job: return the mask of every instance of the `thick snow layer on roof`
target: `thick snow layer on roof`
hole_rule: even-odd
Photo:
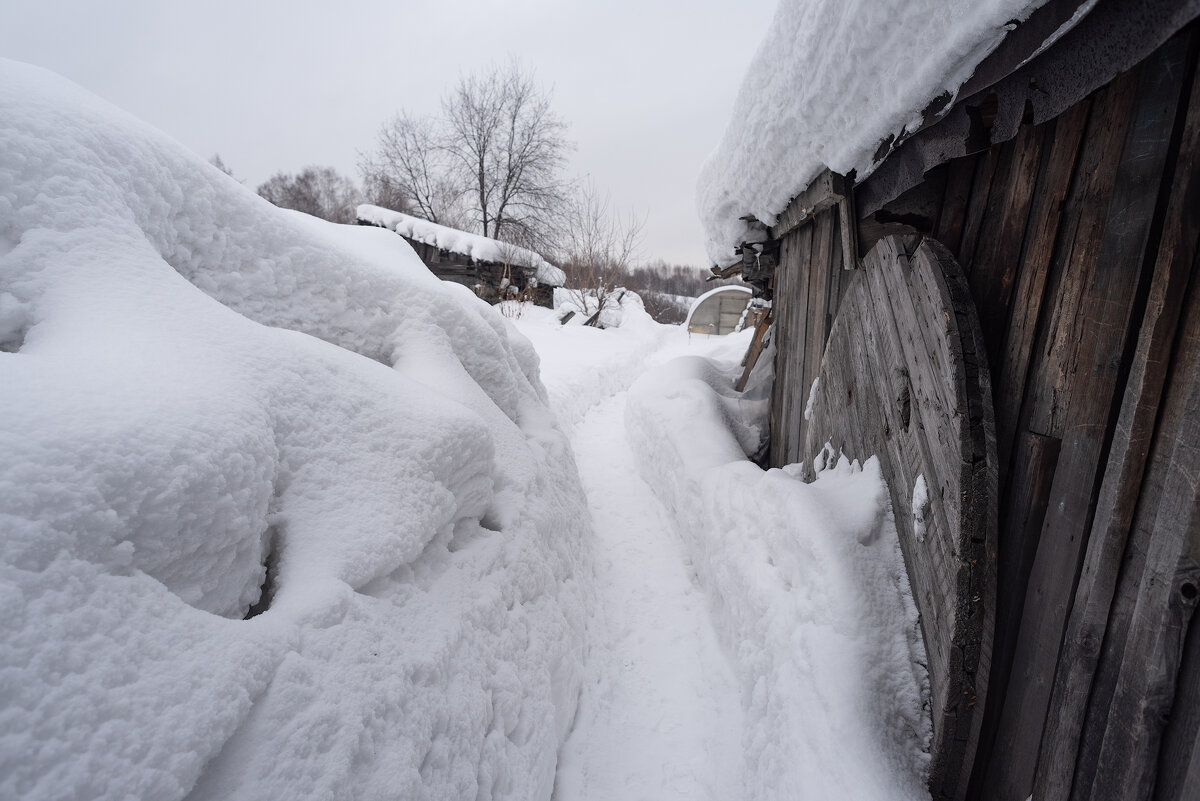
[[[465,232],[405,214],[368,204],[358,206],[357,215],[358,219],[390,229],[409,239],[465,256],[475,261],[516,264],[535,269],[538,283],[553,286],[562,286],[566,281],[564,272],[532,251],[480,235]]]
[[[433,278],[402,239],[375,228],[335,225],[274,207],[164,136],[51,73],[0,59],[0,608],[0,797],[29,799],[550,798],[557,749],[573,718],[581,680],[582,628],[590,591],[585,569],[588,517],[566,440],[551,423],[529,342],[465,288]]]
[[[708,255],[723,266],[735,261],[733,247],[755,238],[740,218],[748,214],[768,224],[826,167],[843,174],[856,169],[861,180],[871,169],[873,156],[883,140],[922,123],[921,112],[942,92],[956,93],[982,59],[998,45],[1015,21],[1024,21],[1044,0],[783,0],[745,77],[723,139],[703,167],[698,185],[698,210],[706,235]]]

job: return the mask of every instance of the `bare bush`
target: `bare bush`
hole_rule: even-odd
[[[619,290],[624,287],[638,249],[644,221],[632,212],[620,213],[614,210],[609,196],[598,191],[590,179],[579,186],[565,209],[559,243],[559,260],[567,279],[565,287],[573,304],[590,320],[598,320],[601,312],[616,305]]]

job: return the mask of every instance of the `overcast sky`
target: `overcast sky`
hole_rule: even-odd
[[[294,172],[309,164],[331,165],[357,179],[356,151],[370,148],[381,124],[402,107],[418,113],[436,112],[443,92],[462,74],[517,57],[553,95],[553,106],[568,123],[577,148],[571,159],[572,173],[592,176],[620,207],[636,207],[646,218],[641,256],[700,265],[706,263],[694,199],[698,169],[723,134],[741,78],[772,16],[776,0],[666,0],[579,2],[572,0],[419,0],[316,2],[309,0],[210,0],[182,3],[171,0],[75,0],[2,0],[0,55],[49,67],[168,133],[205,158],[216,153],[251,188],[278,171]]]

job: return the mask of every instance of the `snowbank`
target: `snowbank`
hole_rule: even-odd
[[[681,328],[657,324],[645,311],[636,295],[628,292],[619,309],[613,309],[607,322],[616,326],[604,329],[582,325],[582,315],[577,313],[567,325],[560,325],[559,319],[567,310],[579,308],[571,298],[576,292],[559,289],[555,294],[560,303],[554,311],[527,304],[520,318],[514,321],[517,329],[531,341],[541,360],[541,374],[559,425],[565,431],[570,432],[596,404],[628,388],[646,367],[646,358],[656,354],[668,338],[682,336]]]
[[[749,214],[770,225],[796,195],[825,167],[841,173],[857,170],[859,179],[869,173],[881,141],[921,125],[921,112],[943,91],[954,95],[986,55],[996,47],[1015,21],[1024,21],[1045,0],[783,0],[746,74],[722,141],[702,169],[698,187],[698,208],[711,260],[725,266],[736,260],[732,249],[743,241],[756,241],[741,217]]]
[[[539,284],[557,287],[563,286],[566,280],[565,273],[532,251],[476,234],[465,232],[377,206],[365,204],[358,207],[357,214],[358,219],[392,230],[404,237],[467,257],[475,261],[516,264],[536,269],[536,278]]]
[[[645,375],[631,387],[626,416],[629,437],[642,475],[671,510],[735,664],[745,708],[743,743],[747,799],[928,799],[925,787],[931,732],[922,640],[878,462],[825,465],[812,485],[801,482],[796,469],[762,471],[743,457],[760,443],[764,426],[745,416],[746,406],[732,388],[738,362],[721,363],[687,356]]]
[[[570,725],[579,689],[584,611],[591,590],[583,575],[587,514],[566,440],[549,422],[534,353],[500,316],[461,287],[434,279],[403,240],[377,228],[338,226],[274,207],[165,137],[48,72],[0,60],[0,453],[0,796],[7,798],[549,798],[557,747]]]

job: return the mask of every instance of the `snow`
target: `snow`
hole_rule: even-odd
[[[741,218],[748,214],[771,226],[790,201],[826,167],[842,174],[855,170],[860,181],[874,167],[873,158],[882,141],[921,125],[921,112],[944,91],[953,96],[1010,30],[1012,22],[1026,19],[1045,0],[781,0],[773,21],[746,74],[722,141],[703,166],[696,193],[709,256],[719,266],[734,263],[734,246],[761,238]]]
[[[743,706],[744,797],[754,799],[908,799],[929,798],[925,784],[931,728],[927,710],[928,688],[921,637],[878,460],[860,464],[830,459],[811,485],[800,480],[800,465],[764,471],[745,459],[764,431],[746,418],[731,387],[739,364],[690,357],[645,374],[629,391],[627,430],[644,479],[667,505],[701,584],[709,596],[719,634],[736,668]]]
[[[704,339],[652,321],[633,292],[611,313],[609,329],[559,324],[557,313],[526,304],[511,322],[460,286],[436,280],[402,239],[375,227],[335,225],[274,207],[160,134],[48,72],[0,60],[0,452],[0,784],[2,798],[319,799],[925,799],[931,727],[921,638],[878,461],[848,462],[828,447],[805,484],[800,465],[764,471],[747,458],[764,444],[773,350],[765,350],[744,394],[731,390],[753,332]]]
[[[764,472],[745,458],[763,443],[772,358],[765,352],[744,395],[731,390],[752,331],[718,338],[687,337],[683,327],[661,326],[629,314],[622,327],[604,330],[559,325],[552,311],[532,309],[515,322],[539,353],[552,408],[571,437],[594,522],[598,606],[591,621],[586,677],[577,720],[561,751],[555,801],[682,798],[747,799],[924,799],[931,733],[923,646],[878,461],[847,463],[827,448],[812,485],[799,481],[799,466]]]
[[[0,599],[0,796],[7,798],[549,798],[558,746],[569,730],[583,679],[583,630],[591,600],[588,517],[568,442],[551,421],[532,348],[495,312],[462,287],[437,281],[402,240],[377,228],[338,226],[274,207],[167,138],[47,71],[0,60],[0,453]],[[267,610],[243,621],[260,596],[266,585]]]
[[[915,482],[912,494],[910,510],[913,517],[914,531],[917,541],[923,543],[925,539],[927,514],[929,510],[930,502],[928,487],[923,474],[919,474]]]
[[[465,232],[405,214],[365,203],[357,208],[357,219],[392,230],[409,239],[465,256],[475,261],[516,264],[536,269],[536,278],[539,284],[560,287],[565,284],[566,278],[562,270],[548,262],[535,252],[477,234]]]
[[[802,418],[807,421],[811,420],[814,412],[814,406],[819,392],[820,384],[818,375],[811,384]]]

